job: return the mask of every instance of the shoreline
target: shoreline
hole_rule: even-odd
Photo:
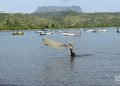
[[[84,28],[43,28],[46,29],[57,30],[70,29],[76,29],[74,30],[79,29],[85,29],[89,28],[89,29],[102,28],[118,28],[116,27],[96,27],[92,28],[90,27],[86,27]],[[10,32],[15,31],[31,31],[44,30],[42,29],[18,29],[14,30],[0,30],[0,32],[7,32],[12,31]]]

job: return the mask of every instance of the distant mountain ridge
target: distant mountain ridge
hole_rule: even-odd
[[[79,6],[39,6],[35,12],[33,13],[40,13],[53,12],[58,12],[65,11],[69,11],[82,12],[82,8]]]

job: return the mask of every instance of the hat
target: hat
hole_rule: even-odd
[[[72,46],[75,45],[71,42],[67,43]]]

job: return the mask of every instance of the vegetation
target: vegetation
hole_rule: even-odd
[[[0,13],[0,30],[9,30],[26,29],[34,29],[51,28],[75,28],[92,27],[119,27],[120,25],[120,13],[80,13],[72,11],[69,11],[65,12],[56,12],[40,13],[25,14],[19,13]]]
[[[45,18],[43,18],[39,17],[26,14],[16,13],[17,14],[12,14],[8,13],[10,14],[2,13],[0,15],[0,30],[9,30],[24,29],[32,29],[43,28],[47,27],[50,23],[51,21]]]

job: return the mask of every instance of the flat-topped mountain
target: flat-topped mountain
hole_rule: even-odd
[[[65,11],[69,11],[82,12],[82,10],[80,6],[40,6],[40,8],[39,6],[35,12],[36,13],[40,13],[53,12],[58,12]]]

